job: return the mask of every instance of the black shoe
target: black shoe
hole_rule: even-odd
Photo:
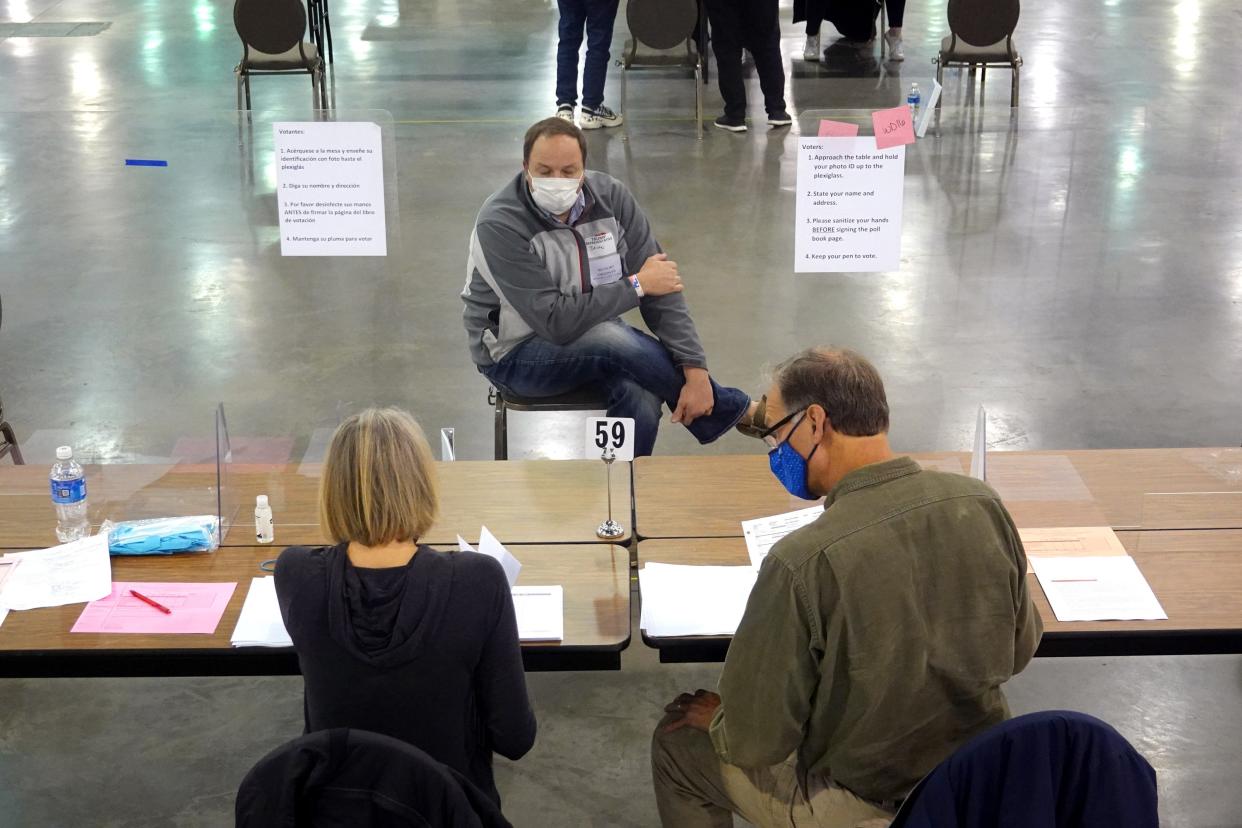
[[[771,127],[782,127],[791,125],[792,119],[786,110],[780,111],[768,114],[767,124]]]
[[[723,115],[714,120],[714,125],[719,128],[733,132],[738,133],[747,131],[747,126],[745,118],[734,118],[726,115]]]

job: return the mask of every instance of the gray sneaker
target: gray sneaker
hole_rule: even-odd
[[[573,123],[575,119],[574,114],[575,107],[571,105],[560,105],[557,110],[556,117],[569,122]]]

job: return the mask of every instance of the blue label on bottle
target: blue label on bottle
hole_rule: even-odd
[[[71,505],[79,503],[86,499],[86,482],[84,477],[71,480],[50,480],[51,497],[54,503],[59,504]]]

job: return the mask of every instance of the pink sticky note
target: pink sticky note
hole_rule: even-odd
[[[160,583],[114,582],[110,596],[88,603],[70,632],[77,633],[130,634],[214,633],[236,587],[236,583]],[[171,610],[171,614],[166,614],[129,594],[134,590]]]
[[[859,130],[859,125],[826,119],[822,119],[819,123],[818,133],[818,137],[857,137]]]
[[[895,108],[873,112],[872,117],[877,149],[884,149],[890,147],[915,143],[916,138],[913,129],[913,118],[909,106],[904,104]]]

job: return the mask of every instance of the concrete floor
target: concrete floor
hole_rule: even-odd
[[[61,441],[102,462],[177,457],[210,435],[212,405],[225,401],[234,437],[263,459],[314,459],[339,412],[375,402],[409,406],[429,429],[454,425],[462,458],[491,456],[486,384],[471,369],[458,319],[466,239],[479,203],[517,169],[524,126],[552,111],[556,7],[547,0],[333,0],[335,101],[342,114],[385,109],[391,235],[388,259],[308,260],[279,257],[268,122],[306,114],[311,92],[305,78],[256,80],[254,133],[238,132],[231,71],[239,53],[227,0],[0,0],[0,22],[110,22],[97,37],[0,38],[0,290],[6,310],[0,341],[0,391],[31,463],[47,463]],[[910,450],[967,448],[978,403],[990,408],[994,449],[1235,445],[1242,439],[1238,384],[1242,369],[1242,203],[1234,195],[1242,164],[1232,142],[1240,56],[1236,4],[1225,0],[1026,3],[1016,38],[1026,60],[1020,113],[1009,115],[1007,73],[995,72],[980,100],[951,72],[941,131],[909,152],[901,271],[887,274],[794,276],[791,265],[796,134],[826,109],[868,109],[898,103],[911,80],[930,86],[930,59],[945,27],[942,1],[910,0],[905,64],[880,65],[873,55],[831,45],[824,64],[804,64],[798,27],[784,26],[793,132],[693,135],[693,84],[672,70],[642,70],[629,79],[626,129],[590,135],[591,165],[628,181],[687,280],[689,300],[718,378],[755,389],[766,365],[807,344],[830,342],[856,347],[877,361],[888,382],[897,446]],[[236,784],[254,759],[300,730],[298,679],[0,681],[0,825],[225,825]],[[1242,658],[1040,659],[1009,690],[1015,712],[1066,706],[1100,715],[1125,733],[1158,769],[1166,826],[1241,826]],[[714,685],[717,666],[660,666],[635,637],[621,673],[530,675],[542,729],[533,754],[498,771],[508,811],[517,825],[654,825],[645,743],[660,706],[678,690]],[[572,456],[579,444],[577,418],[514,417],[514,456]],[[671,426],[657,448],[662,453],[754,451],[740,438],[704,449]],[[168,169],[124,168],[125,157],[167,158]],[[720,111],[714,84],[707,91],[708,119]],[[618,103],[619,75],[612,74],[607,100]]]

